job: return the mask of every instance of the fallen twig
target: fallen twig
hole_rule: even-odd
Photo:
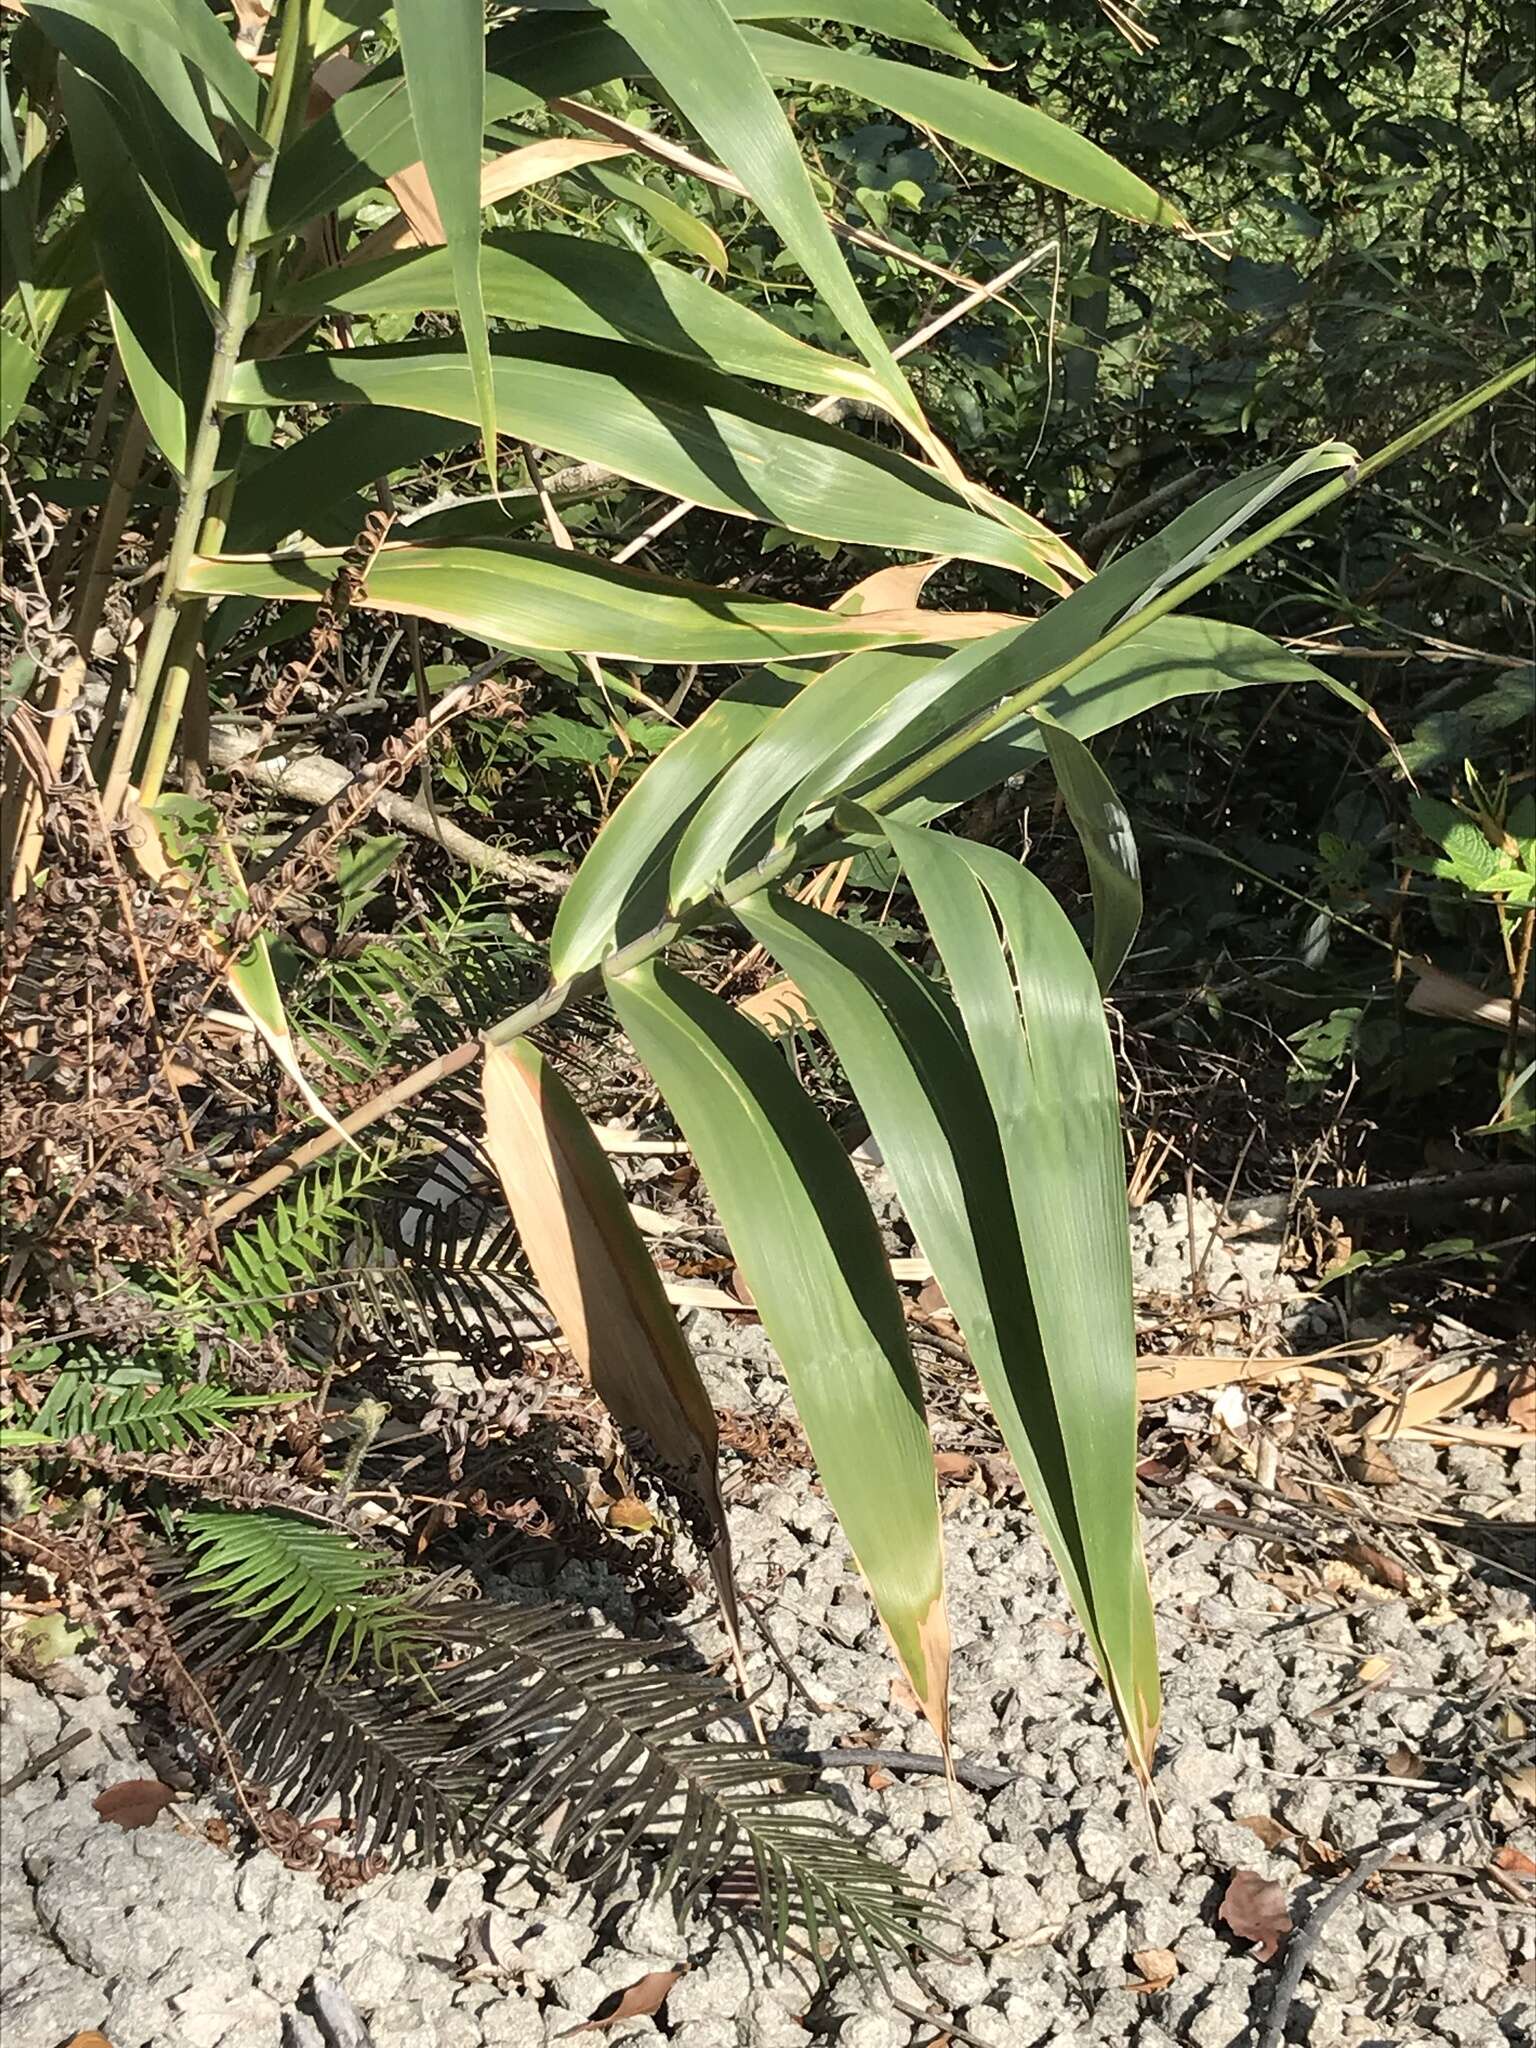
[[[851,1747],[844,1749],[788,1752],[783,1760],[817,1770],[858,1768],[881,1769],[897,1774],[942,1776],[946,1773],[944,1759],[937,1755]],[[959,1784],[976,1791],[998,1791],[1014,1783],[1022,1773],[956,1758],[953,1763],[953,1776]]]
[[[31,1759],[27,1764],[0,1783],[0,1798],[4,1797],[40,1776],[52,1765],[86,1740],[93,1731],[82,1726]]]
[[[1328,1921],[1347,1900],[1360,1892],[1368,1881],[1390,1861],[1400,1843],[1417,1837],[1433,1826],[1467,1813],[1471,1806],[1466,1798],[1456,1798],[1383,1832],[1377,1847],[1358,1861],[1352,1871],[1315,1908],[1287,1951],[1285,1966],[1276,1985],[1260,2048],[1282,2048],[1289,2010]]]

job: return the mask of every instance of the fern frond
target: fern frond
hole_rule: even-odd
[[[505,1845],[592,1878],[637,1855],[657,1865],[682,1917],[719,1886],[738,1896],[744,1873],[756,1896],[768,1942],[782,1954],[792,1929],[804,1931],[819,1968],[831,1954],[883,1964],[926,1946],[931,1902],[910,1880],[866,1851],[830,1814],[807,1806],[805,1776],[763,1747],[736,1737],[737,1702],[712,1679],[660,1664],[660,1647],[599,1635],[579,1611],[549,1606],[521,1609],[487,1601],[438,1601],[412,1609],[419,1656],[387,1672],[327,1667],[312,1646],[247,1654],[250,1634],[202,1626],[197,1645],[200,1668],[235,1667],[216,1709],[246,1773],[301,1818],[339,1809],[358,1848],[433,1859]]]
[[[182,1449],[228,1428],[236,1415],[297,1398],[291,1393],[239,1393],[211,1383],[192,1382],[161,1384],[158,1376],[136,1367],[97,1378],[88,1369],[62,1369],[39,1407],[23,1424],[9,1423],[0,1428],[0,1448],[37,1447],[89,1436],[121,1451],[162,1452]]]
[[[398,1590],[398,1572],[386,1558],[365,1550],[341,1531],[275,1511],[246,1512],[209,1508],[190,1511],[181,1522],[194,1561],[183,1585],[190,1611],[206,1612],[210,1604],[247,1626],[242,1647],[252,1652],[274,1647],[314,1649],[323,1670],[344,1651],[346,1665],[354,1665],[365,1652],[381,1666],[392,1669],[419,1638],[416,1607]]]
[[[365,1152],[344,1154],[301,1179],[293,1191],[276,1198],[268,1212],[224,1242],[226,1271],[207,1274],[205,1284],[234,1334],[258,1341],[276,1325],[295,1297],[323,1287],[339,1266],[348,1241],[363,1222],[367,1197],[383,1188],[395,1163],[396,1147],[387,1143]]]

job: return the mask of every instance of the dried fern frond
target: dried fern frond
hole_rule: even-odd
[[[648,1862],[683,1916],[710,1893],[755,1897],[769,1945],[782,1954],[793,1933],[803,1934],[819,1968],[833,1956],[883,1967],[925,1947],[932,1902],[909,1879],[866,1851],[830,1814],[807,1804],[807,1775],[735,1731],[740,1705],[712,1679],[661,1663],[663,1647],[601,1635],[577,1610],[442,1599],[393,1607],[378,1635],[388,1661],[343,1667],[323,1640],[323,1602],[304,1613],[295,1601],[257,1643],[253,1633],[272,1601],[253,1612],[250,1574],[186,1580],[172,1602],[177,1632],[216,1700],[216,1711],[245,1775],[302,1820],[339,1811],[359,1852],[433,1860],[505,1846],[591,1879],[634,1857]],[[369,1564],[345,1599],[369,1598],[375,1569]]]

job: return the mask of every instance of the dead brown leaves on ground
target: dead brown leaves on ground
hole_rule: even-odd
[[[1273,1962],[1293,1929],[1285,1893],[1279,1884],[1252,1870],[1240,1869],[1233,1873],[1218,1910],[1220,1919],[1239,1939],[1252,1943],[1255,1960],[1265,1963]]]

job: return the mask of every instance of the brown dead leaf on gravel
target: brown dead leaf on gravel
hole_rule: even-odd
[[[1233,1873],[1218,1910],[1218,1916],[1240,1939],[1253,1943],[1255,1960],[1266,1963],[1274,1961],[1286,1939],[1293,1930],[1285,1893],[1279,1884],[1249,1869],[1239,1869]]]
[[[1358,1450],[1348,1459],[1346,1468],[1351,1476],[1362,1484],[1380,1488],[1393,1487],[1401,1482],[1401,1474],[1386,1452],[1371,1439],[1365,1438]]]
[[[1369,1579],[1395,1593],[1407,1594],[1412,1591],[1413,1583],[1411,1575],[1398,1561],[1379,1549],[1358,1539],[1352,1539],[1341,1546],[1344,1559]]]
[[[172,1788],[157,1779],[133,1779],[120,1782],[105,1789],[93,1802],[94,1809],[102,1820],[129,1831],[151,1825],[161,1812],[175,1798]]]
[[[1493,1860],[1501,1870],[1519,1876],[1536,1877],[1536,1861],[1524,1852],[1508,1844],[1499,1849]]]
[[[1282,1845],[1295,1839],[1293,1831],[1283,1823],[1267,1814],[1234,1816],[1235,1823],[1255,1834],[1266,1849],[1272,1851],[1279,1849]]]
[[[614,1996],[615,2000],[611,2010],[602,2011],[587,2021],[562,2033],[559,2038],[601,2031],[627,2020],[652,2016],[660,2012],[671,1990],[686,1971],[686,1965],[678,1969],[647,1973]]]
[[[1406,1745],[1399,1745],[1384,1759],[1384,1769],[1388,1776],[1403,1779],[1415,1780],[1423,1777],[1426,1767],[1423,1758],[1415,1751]]]
[[[1138,1995],[1150,1995],[1164,1990],[1174,1981],[1180,1967],[1173,1951],[1166,1949],[1149,1949],[1133,1953],[1131,1961],[1139,1976],[1128,1980],[1125,1988]]]

